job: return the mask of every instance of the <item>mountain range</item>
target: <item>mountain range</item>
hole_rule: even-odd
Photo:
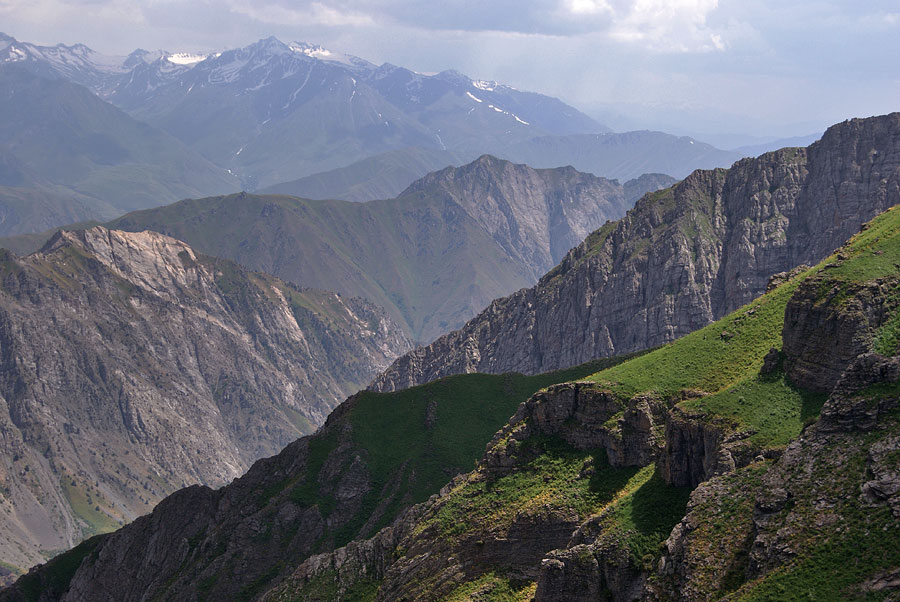
[[[107,531],[150,510],[164,495],[195,482],[218,487],[243,474],[256,459],[273,454],[300,435],[311,433],[339,402],[354,392],[409,344],[398,327],[378,308],[362,300],[310,289],[302,290],[264,274],[247,272],[229,261],[199,255],[186,244],[155,233],[126,233],[99,228],[56,234],[40,252],[21,259],[4,250],[0,264],[0,346],[2,350],[0,488],[4,518],[0,525],[0,554],[7,565],[27,567],[98,532]]]
[[[557,99],[448,71],[423,74],[306,44],[268,38],[243,48],[200,54],[137,50],[125,57],[104,56],[83,45],[38,46],[0,34],[0,230],[25,257],[0,248],[0,584],[0,602],[218,600],[510,601],[894,600],[900,587],[900,113],[836,123],[807,147],[781,148],[751,159],[659,132],[614,132]]]
[[[697,172],[673,188],[643,198],[658,207],[651,246],[680,262],[685,256],[666,242],[698,204],[721,208],[723,216],[744,207],[745,251],[763,260],[799,231],[758,206],[776,207],[777,189],[791,181],[816,194],[821,222],[806,224],[821,236],[839,236],[844,227],[861,230],[816,263],[766,278],[765,292],[754,300],[755,271],[727,302],[738,306],[721,318],[655,349],[540,376],[463,374],[395,392],[362,391],[339,406],[316,434],[295,441],[274,457],[258,462],[242,478],[216,491],[197,485],[172,494],[150,513],[114,533],[97,536],[37,568],[0,593],[2,600],[457,600],[472,599],[597,600],[793,600],[799,594],[814,599],[887,599],[896,592],[900,503],[898,444],[900,395],[898,264],[900,257],[900,210],[891,207],[860,228],[843,224],[894,197],[900,114],[838,124],[808,150],[788,149],[725,171]],[[563,262],[547,279],[574,274],[587,262]],[[633,214],[598,231],[595,239],[636,220]],[[592,273],[599,281],[616,266],[600,263]],[[708,185],[717,181],[732,194],[708,195]],[[702,246],[710,241],[694,231],[690,238]]]
[[[641,194],[671,184],[672,177],[650,174],[623,184],[564,168],[537,170],[486,155],[469,164],[435,172],[412,184],[396,198],[363,203],[306,200],[292,197],[245,194],[186,200],[163,207],[131,213],[106,223],[111,228],[131,231],[152,230],[186,241],[202,253],[232,259],[250,268],[267,272],[293,283],[365,298],[384,308],[411,339],[426,342],[463,324],[494,298],[531,285],[585,235],[608,220],[620,218]],[[30,252],[44,241],[45,237],[27,236],[2,243],[21,252]]]
[[[240,49],[201,55],[137,50],[127,57],[105,57],[81,45],[44,47],[0,37],[0,64],[14,64],[45,77],[59,77],[86,86],[133,117],[167,132],[219,167],[239,177],[244,190],[256,190],[347,166],[379,154],[413,148],[450,153],[459,165],[486,153],[540,167],[572,166],[604,177],[628,180],[645,173],[666,173],[679,178],[697,168],[729,165],[741,155],[716,149],[693,139],[654,132],[615,134],[583,113],[557,99],[489,81],[474,80],[452,70],[428,76],[389,64],[375,65],[362,59],[301,42],[285,44],[272,37]],[[417,172],[402,187],[425,173]]]

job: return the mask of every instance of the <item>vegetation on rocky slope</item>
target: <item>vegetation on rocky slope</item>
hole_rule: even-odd
[[[897,315],[889,296],[865,300],[890,311],[867,313],[852,289],[846,297],[829,293],[845,282],[879,282],[897,272],[891,255],[900,251],[900,208],[878,217],[846,245],[814,269],[800,270],[766,295],[713,324],[654,351],[591,375],[572,403],[573,388],[555,387],[530,399],[496,437],[474,471],[460,478],[379,541],[395,545],[364,571],[374,599],[450,599],[460,591],[507,592],[512,584],[537,600],[586,600],[604,596],[617,600],[680,596],[695,600],[717,599],[732,592],[738,600],[798,599],[845,599],[859,595],[878,600],[891,588],[900,559],[892,552],[899,523],[882,501],[893,495],[900,454],[892,453],[898,427],[893,413],[880,413],[874,433],[814,434],[812,443],[792,443],[810,423],[812,433],[828,433],[844,394],[835,392],[826,407],[831,418],[816,420],[827,396],[792,384],[797,361],[780,353],[783,332],[799,327],[785,318],[787,308],[811,286],[829,292],[821,297],[835,323],[851,322],[870,348],[884,343]],[[666,407],[665,442],[654,461],[642,466],[622,464],[621,446],[652,444],[654,413],[635,414],[642,403]],[[897,402],[898,390],[894,380],[869,386],[853,397],[857,407],[870,408]],[[337,596],[354,582],[354,572],[345,570],[340,552],[314,566],[334,566],[330,582]],[[813,341],[823,362],[832,354],[834,326],[823,325]],[[294,586],[316,573],[312,564],[296,571]],[[647,438],[628,436],[641,420],[649,421]],[[789,491],[786,503],[766,501],[783,488]],[[761,530],[783,543],[773,543],[754,532]],[[589,438],[599,430],[611,433],[607,438]],[[372,575],[381,576],[377,591],[371,587]],[[760,512],[775,513],[761,525]],[[877,317],[862,325],[859,314]],[[878,485],[864,485],[874,475]],[[688,504],[688,493],[700,483]]]
[[[535,391],[552,383],[581,378],[622,359],[605,359],[561,372],[538,375],[462,375],[397,393],[361,392],[342,405],[316,435],[297,441],[276,457],[258,462],[244,478],[208,496],[195,488],[171,497],[146,519],[164,521],[155,527],[141,520],[97,544],[95,568],[103,572],[106,545],[114,549],[120,536],[139,543],[146,537],[156,540],[189,540],[189,552],[183,560],[161,560],[160,573],[168,576],[151,584],[135,585],[134,592],[145,587],[159,600],[180,599],[194,591],[203,599],[252,599],[311,554],[327,551],[354,538],[368,536],[395,519],[405,509],[434,495],[454,474],[470,470],[492,436],[522,401]],[[231,500],[222,516],[212,522],[209,507]],[[176,519],[170,532],[167,526],[175,516],[194,516],[186,527]],[[112,567],[111,579],[131,569]],[[362,582],[352,591],[368,591]],[[96,583],[87,585],[88,591],[98,591]]]

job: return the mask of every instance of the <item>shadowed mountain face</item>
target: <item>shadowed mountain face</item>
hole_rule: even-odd
[[[317,290],[300,290],[265,274],[247,272],[230,262],[198,255],[186,244],[155,233],[126,233],[99,228],[56,235],[40,252],[21,259],[4,252],[0,266],[0,345],[3,376],[0,389],[2,507],[6,513],[0,546],[3,561],[24,568],[99,531],[108,530],[151,509],[165,495],[192,482],[219,486],[244,473],[256,459],[275,453],[298,436],[312,432],[341,400],[355,391],[410,343],[383,312],[367,302]]]
[[[36,76],[18,64],[0,65],[0,87],[5,92],[0,98],[0,233],[9,234],[41,231],[53,226],[89,219],[108,219],[131,210],[153,206],[185,197],[221,193],[237,189],[238,181],[222,169],[216,167],[168,134],[135,120],[77,84]]]
[[[885,116],[847,121],[829,128],[821,140],[806,148],[785,149],[736,163],[730,170],[698,171],[673,187],[644,197],[623,219],[593,232],[534,287],[497,300],[461,329],[401,358],[372,385],[379,390],[402,388],[454,373],[515,371],[534,373],[662,344],[701,327],[763,293],[770,275],[818,261],[879,212],[900,202],[900,112]]]

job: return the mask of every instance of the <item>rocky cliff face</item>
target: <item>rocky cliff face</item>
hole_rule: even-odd
[[[878,331],[896,311],[900,301],[895,295],[898,285],[898,279],[891,277],[850,285],[826,277],[813,278],[804,283],[787,308],[785,318],[784,352],[788,355],[787,369],[793,381],[807,388],[827,392],[834,388],[847,365],[854,358],[873,349]]]
[[[409,343],[382,311],[366,302],[319,291],[296,289],[267,275],[247,272],[230,262],[197,255],[187,244],[155,233],[126,233],[100,228],[56,235],[41,252],[19,259],[6,252],[0,262],[0,437],[3,522],[0,555],[4,562],[25,568],[95,532],[111,529],[150,510],[166,494],[195,482],[219,486],[242,474],[256,459],[271,454],[321,424],[329,412]]]
[[[665,551],[642,598],[652,600],[712,600],[731,595],[730,599],[770,600],[800,592],[815,598],[820,590],[846,600],[868,596],[890,599],[898,589],[896,538],[900,528],[900,466],[897,455],[900,433],[896,409],[900,403],[898,359],[865,353],[852,361],[824,406],[820,420],[789,445],[780,459],[772,465],[760,461],[736,472],[714,478],[700,485],[692,494],[685,518],[674,528],[665,544]]]
[[[452,373],[517,371],[532,373],[665,343],[705,325],[764,293],[769,277],[803,263],[816,264],[876,214],[900,201],[900,112],[885,116],[847,121],[829,128],[821,140],[805,149],[785,149],[738,162],[729,170],[697,171],[672,188],[646,196],[619,222],[608,224],[592,233],[534,287],[497,300],[462,328],[402,357],[371,385],[375,390],[394,390]]]

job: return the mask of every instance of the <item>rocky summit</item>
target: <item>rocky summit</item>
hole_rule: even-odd
[[[0,386],[0,448],[0,506],[3,512],[0,552],[5,563],[23,569],[98,532],[110,530],[150,510],[164,495],[195,482],[219,487],[244,473],[256,459],[273,454],[297,437],[312,432],[338,403],[387,365],[409,343],[382,311],[367,302],[317,290],[301,290],[267,275],[245,271],[229,261],[199,255],[183,242],[152,232],[127,233],[98,227],[86,231],[58,233],[40,252],[21,258],[4,251],[0,260],[0,351],[3,377]]]
[[[395,390],[454,373],[515,371],[534,373],[664,344],[710,323],[763,293],[771,276],[803,264],[815,264],[841,244],[865,222],[900,201],[900,112],[879,117],[852,120],[830,127],[821,140],[806,148],[789,148],[737,162],[730,170],[696,171],[674,187],[644,196],[622,220],[611,222],[592,233],[534,286],[497,300],[460,329],[402,357],[371,385],[375,390]]]

